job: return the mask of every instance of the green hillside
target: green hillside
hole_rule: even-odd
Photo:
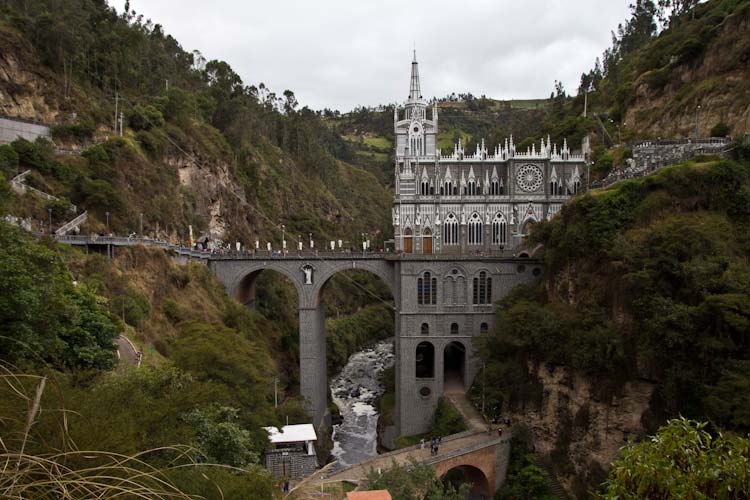
[[[241,241],[247,246],[257,238],[280,245],[282,224],[287,227],[288,240],[310,232],[322,241],[332,239],[353,240],[365,231],[376,243],[389,235],[379,233],[386,227],[391,194],[369,174],[341,160],[348,157],[348,142],[327,128],[317,112],[299,106],[291,90],[277,95],[262,84],[246,85],[225,61],[206,61],[198,52],[188,53],[159,26],[129,11],[121,15],[100,3],[8,2],[0,5],[0,44],[5,48],[0,64],[0,113],[54,123],[53,136],[57,145],[83,153],[58,157],[49,145],[16,144],[21,169],[33,169],[32,184],[89,211],[91,218],[84,231],[105,231],[105,212],[109,212],[110,230],[120,233],[138,231],[142,212],[144,233],[186,241],[188,225],[226,242]],[[18,215],[45,221],[44,208],[20,201]],[[116,137],[112,130],[115,100],[124,117],[124,137]],[[55,213],[54,225],[63,222],[65,214]],[[15,165],[4,168],[6,177],[16,169]]]
[[[598,462],[589,455],[574,454],[572,449],[600,450],[595,429],[605,415],[594,413],[595,402],[605,405],[627,398],[634,384],[645,384],[654,389],[639,425],[642,434],[653,432],[668,419],[680,416],[710,421],[713,426],[742,435],[750,432],[750,400],[747,396],[750,382],[750,247],[748,220],[750,213],[750,155],[741,162],[702,160],[666,168],[647,178],[620,183],[607,190],[591,192],[564,206],[560,216],[536,226],[531,238],[544,246],[545,280],[537,286],[518,288],[500,303],[495,332],[485,337],[488,406],[522,414],[543,409],[543,392],[549,390],[529,366],[566,369],[573,373],[560,382],[568,387],[580,387],[575,376],[592,381],[590,392],[582,394],[576,405],[561,403],[548,432],[555,437],[551,454],[556,472],[573,480],[577,496],[598,485],[608,464]],[[478,398],[484,388],[476,381],[473,390]]]

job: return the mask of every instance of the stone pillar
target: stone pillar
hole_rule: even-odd
[[[326,364],[325,317],[323,306],[319,305],[315,307],[300,307],[299,312],[300,344],[300,390],[307,410],[312,415],[315,428],[319,429],[325,421],[327,410],[327,393],[328,395]]]

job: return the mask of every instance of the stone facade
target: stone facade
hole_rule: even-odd
[[[397,315],[396,342],[397,431],[401,436],[428,432],[436,405],[444,390],[447,379],[451,376],[467,390],[480,368],[473,340],[484,331],[492,331],[495,322],[494,303],[503,297],[517,284],[532,281],[541,274],[541,265],[522,259],[484,258],[480,259],[445,258],[426,260],[400,260],[398,282],[400,301]],[[432,304],[432,289],[425,298],[425,282],[434,280],[436,290]],[[432,364],[425,359],[432,351]],[[422,291],[420,300],[420,279]]]
[[[276,478],[299,479],[306,477],[314,473],[318,467],[317,457],[314,455],[309,455],[303,450],[296,448],[283,448],[267,451],[264,455],[264,461],[266,469]]]
[[[444,154],[437,147],[438,109],[436,104],[428,105],[421,95],[417,60],[413,60],[409,98],[402,109],[396,108],[394,112],[395,148],[395,200],[392,214],[396,249],[400,252],[422,254],[497,254],[518,248],[531,223],[550,218],[559,211],[564,201],[581,190],[586,184],[586,165],[583,155],[573,154],[565,141],[560,149],[548,138],[524,151],[518,151],[512,137],[493,149],[488,149],[483,142],[477,144],[474,152],[464,151],[460,139],[451,154]]]
[[[400,436],[426,432],[429,428],[438,399],[442,395],[447,377],[452,376],[467,389],[479,369],[472,339],[494,325],[494,302],[502,298],[517,284],[533,281],[541,274],[541,265],[536,261],[520,258],[485,257],[480,259],[468,256],[396,257],[373,256],[355,258],[342,254],[338,257],[308,258],[289,255],[283,258],[215,258],[209,264],[230,294],[245,304],[252,305],[256,278],[265,270],[274,270],[289,278],[299,292],[301,391],[313,416],[316,429],[322,431],[326,424],[328,383],[326,373],[325,315],[320,299],[320,293],[326,281],[336,273],[352,269],[366,270],[380,277],[392,290],[395,305],[396,379],[396,431]]]

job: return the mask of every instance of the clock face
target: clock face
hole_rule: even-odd
[[[516,181],[519,188],[526,192],[536,192],[541,188],[543,181],[543,174],[541,170],[537,165],[527,164],[519,168],[516,174]]]

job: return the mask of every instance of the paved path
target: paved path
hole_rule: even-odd
[[[453,378],[445,381],[444,397],[457,409],[470,429],[477,431],[486,431],[488,424],[479,411],[475,408],[466,395],[463,387],[463,383],[458,379]]]
[[[125,336],[121,335],[115,339],[115,343],[117,346],[118,358],[128,363],[133,365],[137,365],[138,361],[138,357],[137,353],[132,344]]]

